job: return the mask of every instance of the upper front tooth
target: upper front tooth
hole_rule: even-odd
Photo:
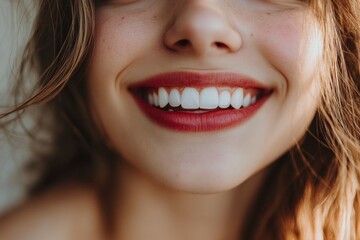
[[[164,108],[168,103],[169,102],[167,90],[166,92],[165,88],[159,88],[158,92],[159,98],[159,106],[162,108]]]
[[[172,107],[179,107],[181,103],[181,98],[180,93],[177,89],[173,89],[170,91],[169,98],[169,105]]]
[[[236,89],[232,95],[231,100],[231,105],[233,108],[238,109],[242,106],[243,102],[243,89],[241,88],[237,88],[239,89]]]
[[[209,87],[203,89],[200,94],[200,108],[205,109],[215,109],[218,107],[219,103],[219,95],[217,89],[214,87]]]
[[[199,96],[199,92],[194,88],[185,87],[183,91],[181,97],[181,107],[185,109],[198,109],[200,105]]]
[[[228,108],[230,106],[231,102],[231,95],[229,91],[225,90],[220,93],[219,100],[219,107],[222,108]]]

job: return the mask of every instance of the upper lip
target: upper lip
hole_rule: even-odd
[[[221,72],[211,73],[187,72],[166,72],[168,73],[163,73],[152,76],[130,86],[130,89],[142,88],[151,87],[182,87],[186,86],[197,87],[218,86],[219,87],[223,86],[230,87],[253,88],[264,89],[270,90],[272,88],[250,77],[236,73]]]

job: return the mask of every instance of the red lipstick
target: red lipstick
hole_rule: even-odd
[[[153,122],[161,126],[175,131],[190,132],[198,132],[215,131],[237,126],[243,123],[252,117],[269,98],[272,92],[271,88],[248,77],[242,75],[231,73],[206,73],[184,72],[173,72],[153,76],[129,87],[130,92],[134,98],[136,103],[145,115]],[[175,88],[182,89],[186,87],[200,89],[208,87],[225,88],[238,88],[249,89],[248,91],[258,92],[257,101],[245,107],[239,109],[235,109],[231,107],[223,109],[219,108],[208,110],[189,110],[181,109],[181,106],[176,108],[167,107],[163,109],[152,105],[147,100],[147,94],[157,88]]]

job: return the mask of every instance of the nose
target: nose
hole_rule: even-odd
[[[238,51],[241,47],[242,41],[240,34],[230,23],[224,12],[215,6],[214,1],[206,0],[184,0],[184,3],[181,8],[177,8],[173,22],[167,30],[164,36],[164,40],[166,47],[174,51],[182,53],[187,52],[200,56],[234,52]]]

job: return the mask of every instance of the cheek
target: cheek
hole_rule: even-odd
[[[292,72],[298,67],[299,55],[302,35],[303,37],[302,18],[301,13],[296,13],[296,16],[288,16],[285,14],[281,14],[281,16],[271,16],[261,21],[262,23],[257,25],[256,42],[258,48],[262,53],[271,63],[275,68],[284,73]],[[291,21],[286,20],[287,16],[293,20]]]
[[[112,13],[107,10],[97,10],[96,17],[95,33],[94,46],[95,46],[87,75],[89,93],[94,112],[94,116],[99,126],[108,126],[108,120],[113,118],[115,108],[118,112],[122,112],[123,104],[123,99],[120,97],[126,93],[126,89],[122,89],[119,79],[124,70],[126,70],[128,65],[134,61],[139,54],[143,45],[144,37],[141,37],[146,33],[142,24],[139,24],[139,21],[134,21],[134,17],[130,17],[125,14]],[[115,126],[111,123],[111,127]]]
[[[316,98],[318,94],[318,86],[316,86],[318,82],[319,62],[322,52],[323,47],[322,42],[323,37],[317,22],[312,16],[308,16],[304,13],[291,11],[276,16],[268,17],[266,22],[261,20],[264,24],[258,24],[258,28],[256,41],[257,47],[269,62],[284,79],[285,86],[282,90],[284,95],[296,92],[298,99],[302,98],[305,93],[311,95]]]
[[[124,59],[124,54],[122,54],[126,49],[131,48],[131,42],[137,40],[130,28],[128,23],[120,17],[118,18],[111,18],[103,19],[102,14],[97,14],[98,19],[96,24],[94,48],[93,56],[91,64],[90,73],[93,77],[101,76],[102,78],[113,75],[118,68],[126,64],[126,59]]]
[[[258,29],[254,34],[254,43],[271,66],[277,71],[279,79],[283,86],[279,91],[274,93],[276,97],[276,105],[280,107],[274,110],[274,118],[282,126],[274,129],[271,133],[275,139],[286,139],[280,144],[293,144],[303,136],[315,113],[317,107],[320,94],[318,65],[322,52],[322,37],[315,21],[311,20],[311,24],[306,23],[307,20],[302,13],[293,13],[291,17],[292,21],[286,20],[287,16],[283,14],[266,18],[267,22],[263,18],[263,24],[257,23]],[[274,145],[273,149],[280,148]]]
[[[136,57],[146,48],[147,36],[150,36],[150,28],[143,19],[147,16],[128,15],[124,13],[109,12],[109,10],[98,10],[96,16],[94,52],[89,73],[93,78],[108,79],[113,79],[121,73],[131,62],[136,61]]]

